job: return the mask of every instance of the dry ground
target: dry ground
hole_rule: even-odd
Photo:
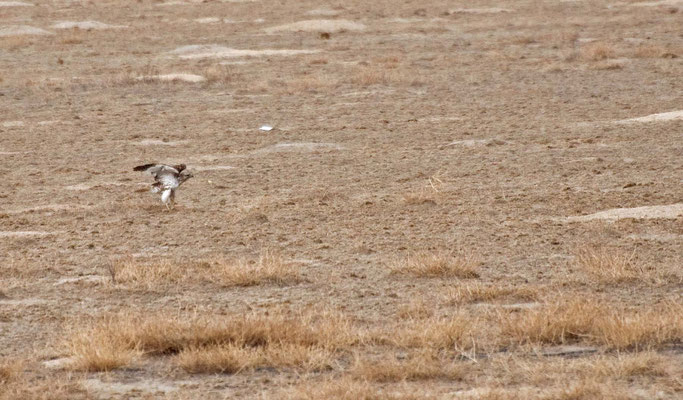
[[[602,0],[442,1],[281,1],[56,1],[0,2],[0,337],[0,399],[76,398],[507,399],[677,398],[683,395],[683,78],[683,3]],[[169,213],[147,189],[150,179],[131,169],[149,161],[185,162],[195,176],[180,189],[176,209]]]

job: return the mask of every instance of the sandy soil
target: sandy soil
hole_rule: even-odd
[[[108,373],[69,371],[44,362],[70,356],[63,345],[65,329],[80,319],[133,309],[151,314],[195,307],[208,312],[244,312],[285,306],[294,309],[332,308],[350,315],[361,327],[388,326],[406,305],[465,283],[460,278],[410,278],[389,274],[386,264],[419,251],[468,253],[482,261],[478,282],[511,287],[524,285],[573,297],[595,296],[636,309],[668,302],[682,305],[683,229],[683,53],[682,2],[584,1],[347,1],[331,4],[319,1],[36,1],[0,3],[0,168],[3,178],[0,207],[0,358],[25,360],[24,373],[31,383],[51,378],[75,384],[74,393],[87,397],[282,398],[287,387],[343,376],[345,366],[310,374],[267,368],[233,374],[193,374],[176,368],[164,357]],[[109,282],[108,264],[120,258],[186,260],[219,254],[236,258],[254,258],[267,248],[302,266],[302,283],[231,288],[187,283],[144,291]],[[639,264],[671,273],[665,283],[604,285],[580,279],[574,255],[582,246],[601,246],[633,255]],[[493,367],[481,373],[500,380],[419,380],[402,384],[370,383],[382,390],[428,393],[438,398],[484,398],[482,390],[504,386],[516,394],[544,388],[536,382],[506,382]],[[150,178],[132,170],[135,165],[154,161],[185,164],[196,175],[179,189],[176,209],[169,212],[148,189]],[[635,398],[680,397],[682,388],[652,380],[614,383]],[[675,364],[683,363],[680,341],[658,351]],[[436,314],[449,316],[457,307],[433,303]],[[487,307],[466,306],[475,315]]]

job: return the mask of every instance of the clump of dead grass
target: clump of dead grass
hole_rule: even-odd
[[[602,283],[621,283],[654,278],[654,275],[641,266],[635,259],[635,251],[630,253],[625,253],[621,251],[613,250],[603,247],[587,246],[578,249],[576,253],[576,264],[578,268],[592,278]]]
[[[621,60],[603,60],[591,65],[590,69],[597,70],[619,70],[625,68],[625,62]]]
[[[401,319],[423,319],[433,317],[436,305],[427,303],[424,299],[420,298],[414,298],[407,304],[405,304],[400,307],[396,316]]]
[[[633,349],[652,349],[683,340],[683,306],[671,303],[656,309],[632,310],[608,305],[596,299],[577,299],[566,301],[560,300],[537,309],[528,309],[513,313],[500,314],[499,318],[501,330],[499,339],[516,344],[564,344],[584,341],[620,350]]]
[[[479,276],[478,270],[481,264],[478,259],[470,254],[463,254],[440,252],[416,252],[402,259],[395,260],[387,266],[393,274],[408,275],[416,277],[432,278],[437,277],[476,278]]]
[[[400,359],[393,357],[382,357],[378,359],[370,359],[356,355],[354,362],[350,368],[350,375],[356,379],[377,382],[419,381],[421,380],[440,379],[459,380],[465,376],[465,371],[462,365],[455,364],[452,360],[445,359],[432,350],[413,353]]]
[[[615,57],[616,53],[614,46],[608,43],[602,42],[596,42],[587,44],[580,49],[580,56],[583,60],[590,61],[598,61],[607,59]]]
[[[350,323],[343,315],[332,312],[288,314],[280,310],[267,315],[250,314],[229,316],[207,315],[145,315],[137,313],[124,313],[106,316],[89,323],[80,322],[72,327],[67,342],[67,347],[74,361],[71,366],[75,370],[100,371],[123,367],[142,354],[154,355],[175,354],[177,364],[191,372],[236,372],[243,369],[261,366],[280,367],[284,366],[311,369],[321,368],[329,364],[334,358],[334,353],[351,345],[358,337],[352,333]]]
[[[519,301],[537,301],[540,296],[539,289],[530,287],[506,287],[496,286],[476,282],[468,284],[459,284],[455,287],[449,289],[445,295],[445,301],[449,304],[454,304],[458,305],[462,304],[482,302],[490,302],[498,300]]]
[[[206,68],[202,75],[206,78],[206,82],[210,84],[220,84],[224,85],[229,83],[233,80],[235,75],[230,66],[226,65],[213,65]]]
[[[13,381],[17,380],[21,375],[24,365],[21,361],[13,359],[0,359],[0,385],[5,385]]]
[[[263,251],[257,260],[252,260],[243,259],[239,260],[230,259],[222,255],[218,255],[197,260],[182,261],[178,260],[163,260],[144,262],[129,258],[112,261],[109,268],[113,283],[130,285],[150,289],[167,284],[192,283],[214,283],[225,287],[238,286],[252,286],[264,284],[288,284],[302,281],[299,271],[299,267],[294,263],[285,261],[279,254],[271,251]]]
[[[632,57],[635,58],[659,58],[663,57],[667,54],[671,54],[666,48],[660,45],[654,44],[645,44],[637,47],[633,50]]]
[[[427,319],[412,320],[402,321],[400,325],[383,327],[367,333],[366,340],[373,344],[389,345],[401,348],[431,349],[450,350],[458,349],[463,350],[476,346],[474,338],[479,328],[478,320],[466,314],[461,313],[446,317],[434,317]]]

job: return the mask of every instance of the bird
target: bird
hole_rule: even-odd
[[[150,173],[154,177],[155,181],[151,186],[151,193],[157,193],[161,192],[161,200],[168,210],[174,208],[175,198],[175,192],[182,183],[194,176],[186,169],[186,164],[173,165],[169,165],[157,163],[150,163],[134,167],[133,171],[142,171]]]

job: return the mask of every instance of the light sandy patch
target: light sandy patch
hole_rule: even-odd
[[[27,152],[22,152],[4,151],[0,151],[0,155],[15,155],[29,153]]]
[[[515,11],[511,9],[492,7],[490,8],[459,8],[450,10],[450,14],[456,14],[460,13],[469,14],[488,14],[505,13],[509,13]]]
[[[489,141],[485,139],[469,139],[467,140],[462,140],[454,141],[444,146],[447,146],[445,147],[456,146],[472,147],[486,145]]]
[[[59,120],[47,120],[45,121],[39,121],[36,125],[43,126],[51,125],[59,123],[63,123],[63,121]]]
[[[566,220],[569,222],[583,222],[595,220],[602,220],[615,221],[621,219],[674,219],[683,216],[683,203],[675,203],[677,204],[653,206],[645,206],[633,208],[619,208],[607,210],[588,215],[567,217]]]
[[[177,146],[188,142],[186,141],[166,141],[155,139],[145,139],[138,142],[134,143],[135,145],[148,146]]]
[[[51,235],[55,235],[55,232],[37,231],[0,231],[0,237],[39,237]]]
[[[367,29],[364,24],[352,21],[340,19],[341,20],[326,20],[310,20],[300,21],[293,23],[271,27],[264,30],[268,33],[287,32],[321,32],[361,31]]]
[[[0,299],[0,304],[7,305],[28,306],[48,304],[50,302],[44,299],[34,298],[26,298],[24,299]]]
[[[91,283],[103,283],[107,281],[107,277],[99,276],[92,275],[90,276],[86,276],[67,278],[63,278],[57,281],[53,286],[59,286],[67,284],[78,283],[82,282]]]
[[[188,169],[194,171],[213,171],[230,170],[236,168],[232,166],[222,165],[215,165],[213,166],[188,166]]]
[[[25,125],[23,121],[7,121],[2,123],[2,127],[7,128],[22,127]]]
[[[97,393],[108,398],[111,396],[120,396],[135,395],[135,397],[144,397],[156,394],[164,394],[178,390],[176,386],[162,382],[150,380],[144,380],[133,383],[107,382],[94,378],[83,381],[82,385],[86,390]]]
[[[0,1],[0,7],[13,7],[30,6],[34,6],[34,4],[27,3],[14,1]]]
[[[149,79],[162,81],[169,82],[181,82],[198,83],[206,81],[205,77],[199,75],[186,73],[173,73],[169,74],[165,74],[149,76],[144,76],[136,78],[139,80],[145,80]]]
[[[305,13],[308,15],[315,16],[334,16],[339,15],[339,11],[337,11],[327,7],[322,7],[320,8],[311,10]]]
[[[42,364],[45,368],[52,369],[67,369],[73,364],[75,360],[71,357],[65,357],[49,360],[42,362]]]
[[[198,18],[193,20],[196,22],[202,24],[208,24],[221,22],[221,19],[216,17],[206,17],[204,18]]]
[[[215,45],[191,45],[179,47],[169,53],[176,55],[182,59],[220,58],[252,57],[265,56],[288,56],[304,54],[310,54],[317,53],[319,50],[301,50],[279,49],[268,49],[258,50],[238,49],[230,48],[213,44]]]
[[[621,124],[636,123],[662,122],[678,120],[683,120],[683,109],[678,111],[674,111],[662,113],[653,114],[641,117],[634,118],[615,121],[615,123]]]
[[[343,150],[344,147],[334,143],[323,143],[303,142],[298,143],[280,143],[255,151],[254,153],[288,152],[304,151],[304,152],[320,150]]]
[[[14,25],[8,26],[0,27],[0,37],[16,36],[31,35],[54,35],[54,33],[49,31],[38,28],[25,25]]]
[[[97,21],[90,20],[88,21],[63,21],[55,24],[50,27],[57,29],[74,29],[91,30],[95,30],[118,29],[127,28],[127,26],[119,25],[111,25]]]

